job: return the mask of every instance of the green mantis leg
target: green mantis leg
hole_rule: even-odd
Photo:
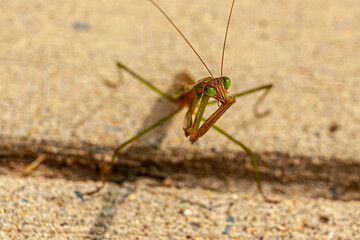
[[[240,146],[250,157],[251,158],[254,169],[254,173],[257,185],[258,190],[263,197],[266,202],[273,203],[277,203],[280,201],[269,199],[264,193],[261,184],[260,180],[260,176],[258,170],[257,162],[254,154],[251,149],[241,142],[235,139],[223,130],[215,125],[213,125],[212,128],[213,128],[220,133],[236,144]],[[207,119],[203,119],[204,122]]]
[[[223,130],[218,127],[215,125],[211,126],[217,131],[239,146],[250,156],[254,170],[255,179],[257,184],[257,187],[259,191],[263,197],[265,201],[272,203],[276,203],[279,201],[272,200],[267,197],[264,193],[262,189],[257,163],[255,156],[251,149],[244,144],[242,142],[235,139]],[[273,86],[272,84],[267,84],[269,85],[266,85],[255,88],[242,92],[232,95],[232,97],[239,97],[247,95],[255,92],[264,90],[264,92],[257,100],[253,107],[254,115],[257,117],[262,117],[268,114],[269,112],[268,110],[262,113],[259,113],[258,109],[260,104],[262,103],[269,92]],[[212,101],[207,104],[212,104],[217,103],[217,101]],[[206,121],[205,117],[201,120]]]
[[[172,118],[175,115],[179,112],[179,110],[175,110],[150,126],[128,140],[121,144],[115,149],[110,163],[110,167],[107,173],[107,175],[102,185],[93,191],[85,193],[85,195],[92,195],[98,192],[104,187],[104,183],[108,181],[110,181],[113,168],[115,161],[116,158],[120,150],[127,146],[129,144],[141,137],[152,130],[161,125]]]
[[[110,163],[110,167],[107,173],[107,175],[101,186],[94,190],[89,192],[83,193],[86,195],[92,195],[100,191],[104,186],[105,182],[110,181],[111,176],[116,157],[120,151],[122,149],[131,143],[152,130],[169,120],[180,111],[177,109],[164,117],[150,126],[143,130],[139,133],[128,140],[121,144],[115,149]],[[140,76],[120,62],[118,62],[117,65],[120,69],[124,69],[126,71],[138,80],[142,82],[150,88],[169,101],[175,104],[176,104],[176,99],[173,98],[157,88],[149,82]]]
[[[130,69],[123,64],[119,62],[117,62],[117,66],[119,69],[123,69],[126,71],[136,79],[143,83],[156,92],[164,98],[173,103],[176,103],[176,99],[170,96],[157,88],[152,84]]]
[[[232,97],[236,97],[237,98],[243,96],[259,91],[264,91],[260,97],[258,98],[253,106],[253,112],[256,117],[263,117],[269,114],[271,112],[268,110],[262,113],[260,113],[258,109],[259,109],[260,104],[264,101],[265,98],[273,87],[273,84],[267,84],[269,85],[265,85],[251,89],[246,91],[231,95]],[[217,101],[211,101],[207,104],[212,104],[217,103]]]

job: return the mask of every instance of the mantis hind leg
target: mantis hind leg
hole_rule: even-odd
[[[231,136],[223,130],[215,125],[211,126],[217,131],[239,146],[250,156],[254,170],[255,179],[256,181],[258,190],[263,197],[266,202],[274,203],[278,203],[280,201],[270,199],[266,196],[262,188],[259,174],[258,169],[256,158],[252,150],[240,141],[237,140]],[[260,91],[264,91],[260,97],[258,98],[253,106],[253,111],[255,116],[258,117],[263,117],[269,114],[271,110],[267,110],[265,111],[260,113],[259,111],[259,107],[260,105],[264,100],[273,86],[273,84],[267,84],[269,85],[265,85],[251,89],[246,91],[231,95],[232,97],[236,97],[236,98]],[[211,101],[213,102],[209,102],[209,104],[212,104],[218,101]],[[202,119],[205,120],[207,119]]]
[[[159,120],[140,132],[136,135],[119,145],[114,151],[111,159],[110,166],[105,179],[104,180],[101,186],[94,190],[89,192],[83,193],[86,195],[92,195],[102,190],[105,185],[105,182],[110,181],[113,168],[117,156],[120,151],[128,145],[149,132],[164,123],[171,119],[177,113],[178,113],[180,109],[177,109]],[[173,98],[157,88],[148,81],[143,78],[139,75],[127,67],[123,64],[119,62],[117,64],[118,68],[124,70],[131,75],[137,80],[143,83],[151,89],[158,93],[161,96],[171,102],[176,104],[177,100]]]
[[[267,197],[264,192],[261,185],[260,176],[258,170],[257,162],[254,154],[251,149],[244,144],[240,141],[237,140],[231,136],[223,130],[215,125],[211,126],[217,131],[239,146],[250,156],[254,169],[254,173],[257,185],[258,190],[262,196],[265,201],[271,203],[276,203],[280,202],[277,200],[273,200]]]
[[[102,189],[103,189],[105,182],[107,182],[111,180],[111,176],[114,164],[117,156],[120,151],[128,145],[157,127],[171,119],[171,118],[179,112],[179,110],[175,110],[169,114],[159,120],[140,132],[136,135],[119,145],[114,151],[111,160],[109,169],[107,173],[107,175],[101,186],[94,190],[89,192],[83,193],[86,195],[92,195],[98,192]]]

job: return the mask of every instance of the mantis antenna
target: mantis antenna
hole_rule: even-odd
[[[156,4],[153,0],[149,0],[165,17],[172,25],[178,32],[183,38],[191,48],[194,52],[205,67],[211,76],[213,79],[214,77],[213,75],[205,63],[197,52],[184,35],[171,19],[162,9],[159,5]]]
[[[233,0],[232,3],[228,19],[227,24],[224,40],[222,55],[221,66],[221,75],[220,75],[222,78],[223,74],[223,67],[225,51],[226,43],[228,32],[229,27],[232,14],[233,8],[235,1],[236,0]]]

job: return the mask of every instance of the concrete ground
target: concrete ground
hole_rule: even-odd
[[[232,79],[231,94],[270,83],[275,84],[273,89],[260,107],[261,111],[271,110],[270,114],[262,118],[255,117],[252,108],[259,94],[239,98],[218,122],[219,126],[250,147],[258,158],[264,190],[269,197],[282,200],[277,204],[266,203],[257,192],[249,157],[236,145],[212,129],[194,145],[189,144],[182,131],[183,112],[156,130],[133,143],[121,153],[113,177],[118,183],[108,183],[100,193],[92,196],[82,195],[101,184],[102,177],[115,147],[176,108],[130,75],[116,69],[115,62],[120,61],[164,91],[172,94],[172,82],[176,75],[185,71],[197,80],[209,75],[196,56],[161,14],[147,1],[30,1],[8,1],[3,4],[0,20],[1,43],[0,54],[0,139],[0,239],[310,239],[359,239],[360,160],[360,43],[360,4],[357,0],[337,1],[236,1],[225,54],[224,74]],[[224,1],[158,1],[189,39],[214,74],[219,76],[222,45],[230,3],[224,5]],[[40,166],[29,173],[25,171],[26,166],[37,159],[44,159]],[[217,108],[213,106],[206,109],[206,115]]]

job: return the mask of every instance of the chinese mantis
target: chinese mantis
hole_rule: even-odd
[[[266,202],[276,202],[266,197],[262,189],[256,159],[254,154],[251,149],[215,125],[216,121],[236,102],[236,98],[242,96],[250,94],[254,92],[264,91],[262,95],[259,97],[254,105],[254,112],[256,116],[265,116],[268,112],[258,113],[258,106],[264,99],[269,92],[273,85],[269,84],[245,91],[231,96],[227,96],[227,91],[231,84],[230,78],[223,76],[223,66],[227,36],[235,0],[232,1],[231,7],[227,23],[224,40],[221,64],[221,76],[215,78],[207,66],[191,44],[170,18],[159,5],[152,0],[149,0],[169,22],[183,38],[194,52],[210,74],[210,77],[203,78],[195,83],[193,80],[188,79],[181,82],[175,82],[175,87],[179,93],[177,97],[173,97],[160,90],[151,83],[120,62],[117,63],[117,67],[125,71],[144,84],[172,103],[177,104],[178,108],[140,132],[136,135],[121,144],[115,149],[111,160],[110,167],[107,174],[106,181],[110,180],[111,175],[114,163],[119,152],[125,147],[137,139],[141,137],[170,119],[184,108],[188,108],[185,115],[183,126],[183,130],[191,143],[195,142],[207,132],[211,127],[242,148],[251,158],[258,189]],[[206,106],[214,103],[218,103],[218,108],[207,120],[203,116]],[[99,191],[104,187],[105,180],[102,185],[95,190],[85,194],[91,195]],[[208,101],[213,97],[215,101]],[[202,120],[204,123],[201,125]]]

